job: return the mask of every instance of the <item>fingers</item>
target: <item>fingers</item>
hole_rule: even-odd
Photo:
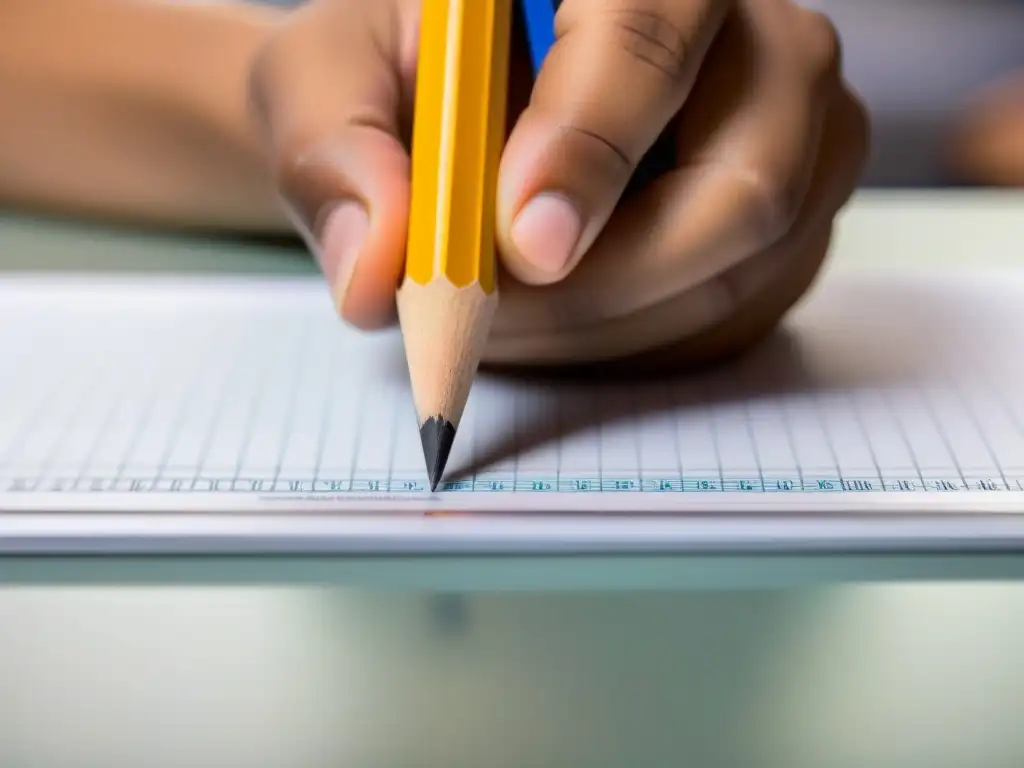
[[[768,250],[745,261],[711,281],[694,287],[656,308],[656,313],[633,317],[634,328],[659,322],[679,325],[673,339],[661,345],[649,348],[636,348],[620,357],[598,357],[558,361],[529,355],[519,338],[510,345],[507,339],[496,344],[486,364],[491,370],[522,371],[551,366],[576,376],[629,377],[670,374],[698,369],[726,361],[746,351],[769,336],[781,320],[808,290],[819,273],[832,240],[832,223],[829,219],[813,231],[795,231]],[[687,311],[694,305],[712,308],[703,313],[699,324],[686,324]]]
[[[638,163],[686,99],[703,60],[730,3],[724,0],[564,0],[556,16],[556,43],[550,51],[535,85],[531,102],[514,129],[504,152],[498,191],[499,240],[507,268],[521,281],[537,284],[556,282],[569,273],[601,232]]]
[[[834,97],[841,92],[839,39],[826,18],[779,0],[748,0],[727,21],[706,65],[679,131],[677,151],[682,172],[678,190],[687,190],[679,202],[677,235],[703,257],[686,265],[693,271],[675,276],[678,281],[698,281],[725,269],[747,254],[761,250],[789,231],[806,195],[821,142],[823,121]]]
[[[559,291],[564,323],[581,325],[632,314],[719,274],[748,256],[762,250],[789,230],[803,199],[818,156],[824,113],[841,89],[835,66],[828,58],[800,67],[785,55],[767,56],[750,42],[751,24],[765,20],[736,18],[726,25],[686,112],[685,131],[680,138],[682,168],[658,180],[638,196],[623,203],[588,256]],[[844,146],[856,138],[851,132],[864,130],[864,120],[830,127],[830,138],[840,136]],[[862,163],[859,152],[850,152],[845,162]],[[819,80],[830,82],[829,87],[811,87]],[[835,184],[831,171],[821,182]],[[787,49],[804,42],[796,38]]]
[[[313,3],[296,12],[294,18],[265,48],[253,69],[252,89],[254,105],[264,127],[278,183],[290,213],[322,268],[341,317],[358,328],[377,328],[389,323],[393,316],[394,293],[403,264],[409,202],[409,159],[402,140],[402,115],[407,94],[400,76],[400,60],[408,39],[390,3],[365,4],[355,0],[338,0],[325,4]]]
[[[764,334],[806,289],[824,256],[833,217],[851,195],[866,159],[869,133],[865,109],[851,93],[842,89],[829,103],[808,187],[786,235],[742,256],[718,262],[729,265],[707,275],[702,266],[706,241],[700,227],[678,230],[664,222],[684,224],[689,218],[679,200],[692,202],[714,192],[716,183],[684,174],[662,180],[618,211],[584,263],[562,283],[540,289],[507,281],[486,359],[490,364],[539,366],[588,364],[604,361],[634,360],[649,365],[655,358],[679,363],[685,357],[692,365],[739,348]],[[674,273],[689,275],[674,284]],[[625,248],[630,248],[630,259],[621,258]]]

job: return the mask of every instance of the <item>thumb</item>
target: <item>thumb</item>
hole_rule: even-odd
[[[688,94],[701,63],[726,15],[729,0],[563,0],[556,15],[556,40],[539,72],[530,103],[513,129],[503,154],[498,191],[498,234],[506,268],[521,281],[534,284],[554,282],[566,276],[595,241],[641,161],[679,109]]]
[[[298,11],[261,52],[252,70],[251,87],[254,105],[266,137],[281,195],[295,224],[320,265],[340,315],[351,324],[368,330],[388,325],[393,319],[394,296],[403,265],[409,202],[409,157],[402,138],[402,117],[406,112],[401,56],[408,48],[402,25],[392,23],[398,12],[384,2],[372,4],[352,3],[311,4]]]

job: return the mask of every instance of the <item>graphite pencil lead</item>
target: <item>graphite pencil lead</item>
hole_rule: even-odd
[[[452,423],[437,415],[426,420],[420,429],[420,436],[430,484],[431,492],[435,491],[444,473],[445,469],[456,434],[456,429]]]

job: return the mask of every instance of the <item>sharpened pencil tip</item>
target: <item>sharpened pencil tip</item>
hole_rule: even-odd
[[[435,491],[442,478],[456,434],[456,429],[450,422],[440,417],[433,417],[424,422],[420,429],[420,434],[429,480],[431,492]]]

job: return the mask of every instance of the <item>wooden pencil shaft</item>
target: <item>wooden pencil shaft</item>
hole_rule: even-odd
[[[469,397],[472,382],[485,348],[497,303],[497,293],[486,294],[478,284],[456,289],[447,279],[439,278],[424,286],[408,280],[398,293],[398,313],[404,339],[412,393],[420,425],[432,418],[441,418],[457,428]]]
[[[458,289],[477,284],[488,294],[496,292],[495,233],[494,212],[498,168],[505,129],[508,68],[513,0],[423,0],[412,151],[412,190],[405,278],[421,285],[443,277]]]
[[[411,207],[404,279],[397,293],[397,305],[431,490],[440,482],[488,336],[498,300],[495,245],[495,206],[498,169],[504,139],[513,0],[423,0],[413,135]]]

